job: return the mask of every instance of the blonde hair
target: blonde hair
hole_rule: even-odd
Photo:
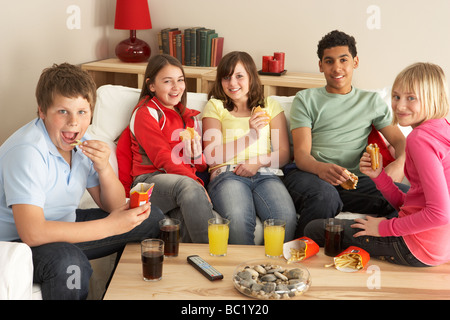
[[[407,67],[397,75],[392,87],[392,90],[401,89],[408,92],[414,93],[420,101],[422,110],[425,116],[425,120],[443,118],[447,116],[449,111],[448,89],[445,74],[440,66],[430,63],[424,63],[420,62],[411,65]],[[393,116],[393,123],[394,125],[398,124],[398,120],[395,114]]]

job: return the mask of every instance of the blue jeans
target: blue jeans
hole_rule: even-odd
[[[220,215],[230,220],[230,225],[229,244],[255,244],[254,239],[254,234],[256,223],[256,214],[263,221],[267,219],[281,219],[286,221],[285,241],[289,241],[293,239],[296,226],[296,218],[295,207],[289,194],[280,179],[276,175],[258,173],[251,177],[242,177],[237,175],[230,170],[219,175],[210,182],[208,186],[208,190],[215,209]]]
[[[344,231],[343,250],[351,246],[356,246],[365,250],[369,253],[371,257],[390,262],[396,264],[417,267],[424,267],[428,266],[417,259],[409,250],[402,237],[384,237],[362,236],[356,238],[352,236],[361,229],[356,229],[349,227],[355,222],[352,220],[344,220]],[[324,246],[325,238],[324,220],[320,219],[309,222],[305,229],[305,235],[315,241],[320,246]]]
[[[158,222],[164,217],[160,209],[153,205],[150,216],[138,226],[129,232],[99,240],[72,244],[64,242],[51,243],[31,248],[32,252],[34,269],[33,282],[41,284],[41,290],[43,299],[73,300],[86,299],[89,288],[89,281],[92,273],[92,269],[89,260],[98,258],[109,255],[116,252],[120,254],[127,243],[140,241],[146,238],[157,238],[159,235],[159,227]],[[76,210],[76,222],[95,220],[106,217],[109,214],[99,209]]]
[[[318,177],[317,175],[302,171],[298,169],[294,169],[287,174],[283,181],[294,202],[297,212],[300,216],[296,232],[296,237],[302,236],[305,226],[311,221],[317,219],[324,219],[333,217],[342,211],[345,211],[389,217],[393,217],[397,215],[396,211],[382,195],[377,189],[375,184],[368,176],[360,176],[358,181],[357,188],[353,190],[346,190],[339,186],[334,186]],[[409,191],[409,186],[399,183],[395,184],[404,192]]]
[[[189,177],[176,174],[169,174],[156,172],[154,173],[141,175],[137,177],[133,183],[135,186],[138,182],[155,183],[150,202],[161,209],[163,213],[168,215],[181,221],[180,235],[183,242],[208,243],[208,220],[215,217],[213,211],[213,207],[206,194],[206,190],[196,181]]]

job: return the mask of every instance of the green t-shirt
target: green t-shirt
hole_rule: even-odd
[[[391,113],[388,106],[377,93],[361,90],[353,87],[351,92],[345,95],[328,93],[324,87],[299,91],[293,101],[290,116],[290,130],[301,127],[311,127],[312,141],[311,155],[318,161],[336,164],[346,168],[357,175],[361,175],[359,168],[360,157],[365,149],[372,124],[379,130],[391,124]]]

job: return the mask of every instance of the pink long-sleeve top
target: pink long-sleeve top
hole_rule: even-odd
[[[410,190],[405,194],[399,190],[384,171],[374,180],[378,188],[389,202],[400,212],[397,218],[382,221],[379,225],[379,232],[381,236],[402,236],[405,242],[413,255],[422,262],[428,265],[438,265],[450,261],[450,123],[445,119],[433,119],[425,122],[414,129],[407,137],[406,146],[405,174],[411,185]]]

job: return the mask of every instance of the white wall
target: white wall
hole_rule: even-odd
[[[35,100],[35,88],[39,77],[43,69],[55,63],[69,62],[75,64],[109,57],[108,35],[113,29],[114,16],[111,17],[110,12],[114,12],[114,2],[110,0],[26,0],[12,1],[0,0],[0,110],[1,114],[0,123],[0,144],[18,128],[36,116],[37,106]]]
[[[229,0],[225,1],[213,0],[173,0],[157,1],[150,1],[150,9],[156,29],[167,26],[185,28],[199,25],[214,28],[221,35],[225,37],[225,51],[240,50],[249,52],[260,68],[263,55],[271,54],[275,51],[286,51],[286,69],[293,71],[318,72],[317,43],[329,31],[339,29],[356,37],[361,68],[355,73],[355,85],[366,88],[374,88],[383,87],[391,83],[398,72],[412,62],[423,60],[438,63],[450,74],[450,40],[448,34],[450,27],[450,0],[342,0],[338,1],[328,0],[313,1],[307,0]],[[156,38],[152,44],[156,49]]]
[[[450,40],[448,34],[450,27],[450,1],[446,0],[322,0],[318,1],[300,0],[148,0],[154,29],[138,31],[137,36],[150,44],[153,54],[157,52],[157,32],[166,27],[178,27],[182,29],[195,26],[203,26],[216,29],[225,39],[224,51],[242,50],[250,53],[260,68],[262,56],[278,51],[286,51],[286,68],[290,71],[318,72],[317,43],[323,35],[336,28],[356,36],[360,66],[354,74],[355,86],[368,89],[389,86],[398,72],[409,64],[418,61],[429,61],[441,65],[446,73],[450,75]],[[114,30],[115,0],[22,0],[13,2],[0,0],[0,38],[2,42],[0,54],[0,144],[4,141],[12,132],[35,116],[36,108],[34,93],[36,83],[42,70],[54,63],[68,62],[76,64],[114,56],[115,44],[127,37],[128,31]],[[72,5],[80,7],[81,29],[69,29],[65,23],[72,21],[73,14],[65,11]]]

